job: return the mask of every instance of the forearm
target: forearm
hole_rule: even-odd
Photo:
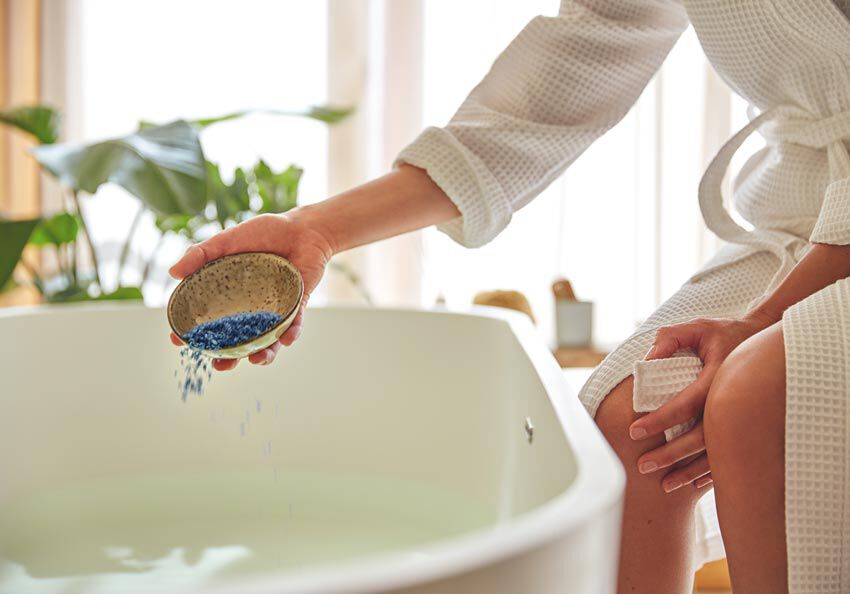
[[[446,195],[429,177],[423,170],[411,166],[403,165],[397,169],[382,177],[319,203],[293,211],[293,216],[307,220],[325,235],[335,253],[447,221],[460,216],[456,207]]]
[[[824,244],[815,244],[808,253],[793,269],[779,286],[746,315],[746,318],[759,322],[765,327],[780,320],[785,310],[798,302],[840,279],[850,276],[850,246],[839,246]]]

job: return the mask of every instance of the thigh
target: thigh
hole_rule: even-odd
[[[780,322],[750,338],[733,351],[719,369],[710,389],[704,413],[704,430],[706,444],[713,471],[716,466],[728,466],[751,477],[756,483],[765,464],[782,465],[785,433],[786,379],[785,350],[783,328]]]
[[[785,352],[782,325],[778,323],[741,344],[720,367],[710,389],[704,413],[704,435],[715,488],[717,509],[734,590],[745,592],[787,592],[787,567],[785,551],[784,492],[784,456],[786,395],[785,380]]]

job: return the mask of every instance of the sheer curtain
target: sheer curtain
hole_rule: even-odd
[[[247,109],[296,109],[327,102],[328,7],[325,1],[215,0],[66,0],[45,3],[43,29],[51,33],[45,40],[46,79],[51,82],[45,100],[63,110],[63,141],[87,141],[123,135],[135,130],[140,120],[165,122],[178,118],[209,117]],[[301,202],[324,199],[328,191],[328,130],[322,123],[295,118],[254,115],[208,128],[200,135],[207,158],[219,164],[224,175],[229,177],[237,166],[250,166],[262,157],[275,171],[296,163],[306,170],[301,185]],[[82,201],[104,266],[104,277],[114,283],[118,252],[139,207],[137,200],[119,187],[108,184]],[[171,237],[159,252],[158,264],[146,289],[146,303],[162,305],[172,285],[166,270],[187,246],[181,238]],[[150,254],[158,237],[151,217],[145,219],[134,237],[133,254]],[[141,269],[129,266],[123,281],[137,282]]]

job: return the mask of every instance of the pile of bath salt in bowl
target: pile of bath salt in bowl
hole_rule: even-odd
[[[205,322],[190,329],[182,338],[187,346],[180,350],[180,365],[182,373],[178,382],[184,402],[190,394],[202,395],[206,385],[212,378],[212,361],[204,352],[217,351],[247,342],[267,332],[283,320],[283,316],[274,312],[258,311],[260,312],[242,312]]]

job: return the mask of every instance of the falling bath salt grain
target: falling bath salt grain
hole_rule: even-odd
[[[274,312],[258,311],[260,312],[243,312],[212,320],[195,326],[182,337],[187,346],[180,350],[180,367],[182,372],[179,377],[178,387],[185,402],[189,395],[202,395],[206,385],[212,378],[212,360],[203,352],[221,350],[247,342],[267,332],[283,320],[283,316]]]
[[[201,351],[191,347],[185,347],[180,350],[180,372],[177,386],[181,393],[182,400],[185,402],[190,394],[198,395],[202,395],[206,385],[211,380],[212,374],[212,363],[210,358],[204,355]]]

